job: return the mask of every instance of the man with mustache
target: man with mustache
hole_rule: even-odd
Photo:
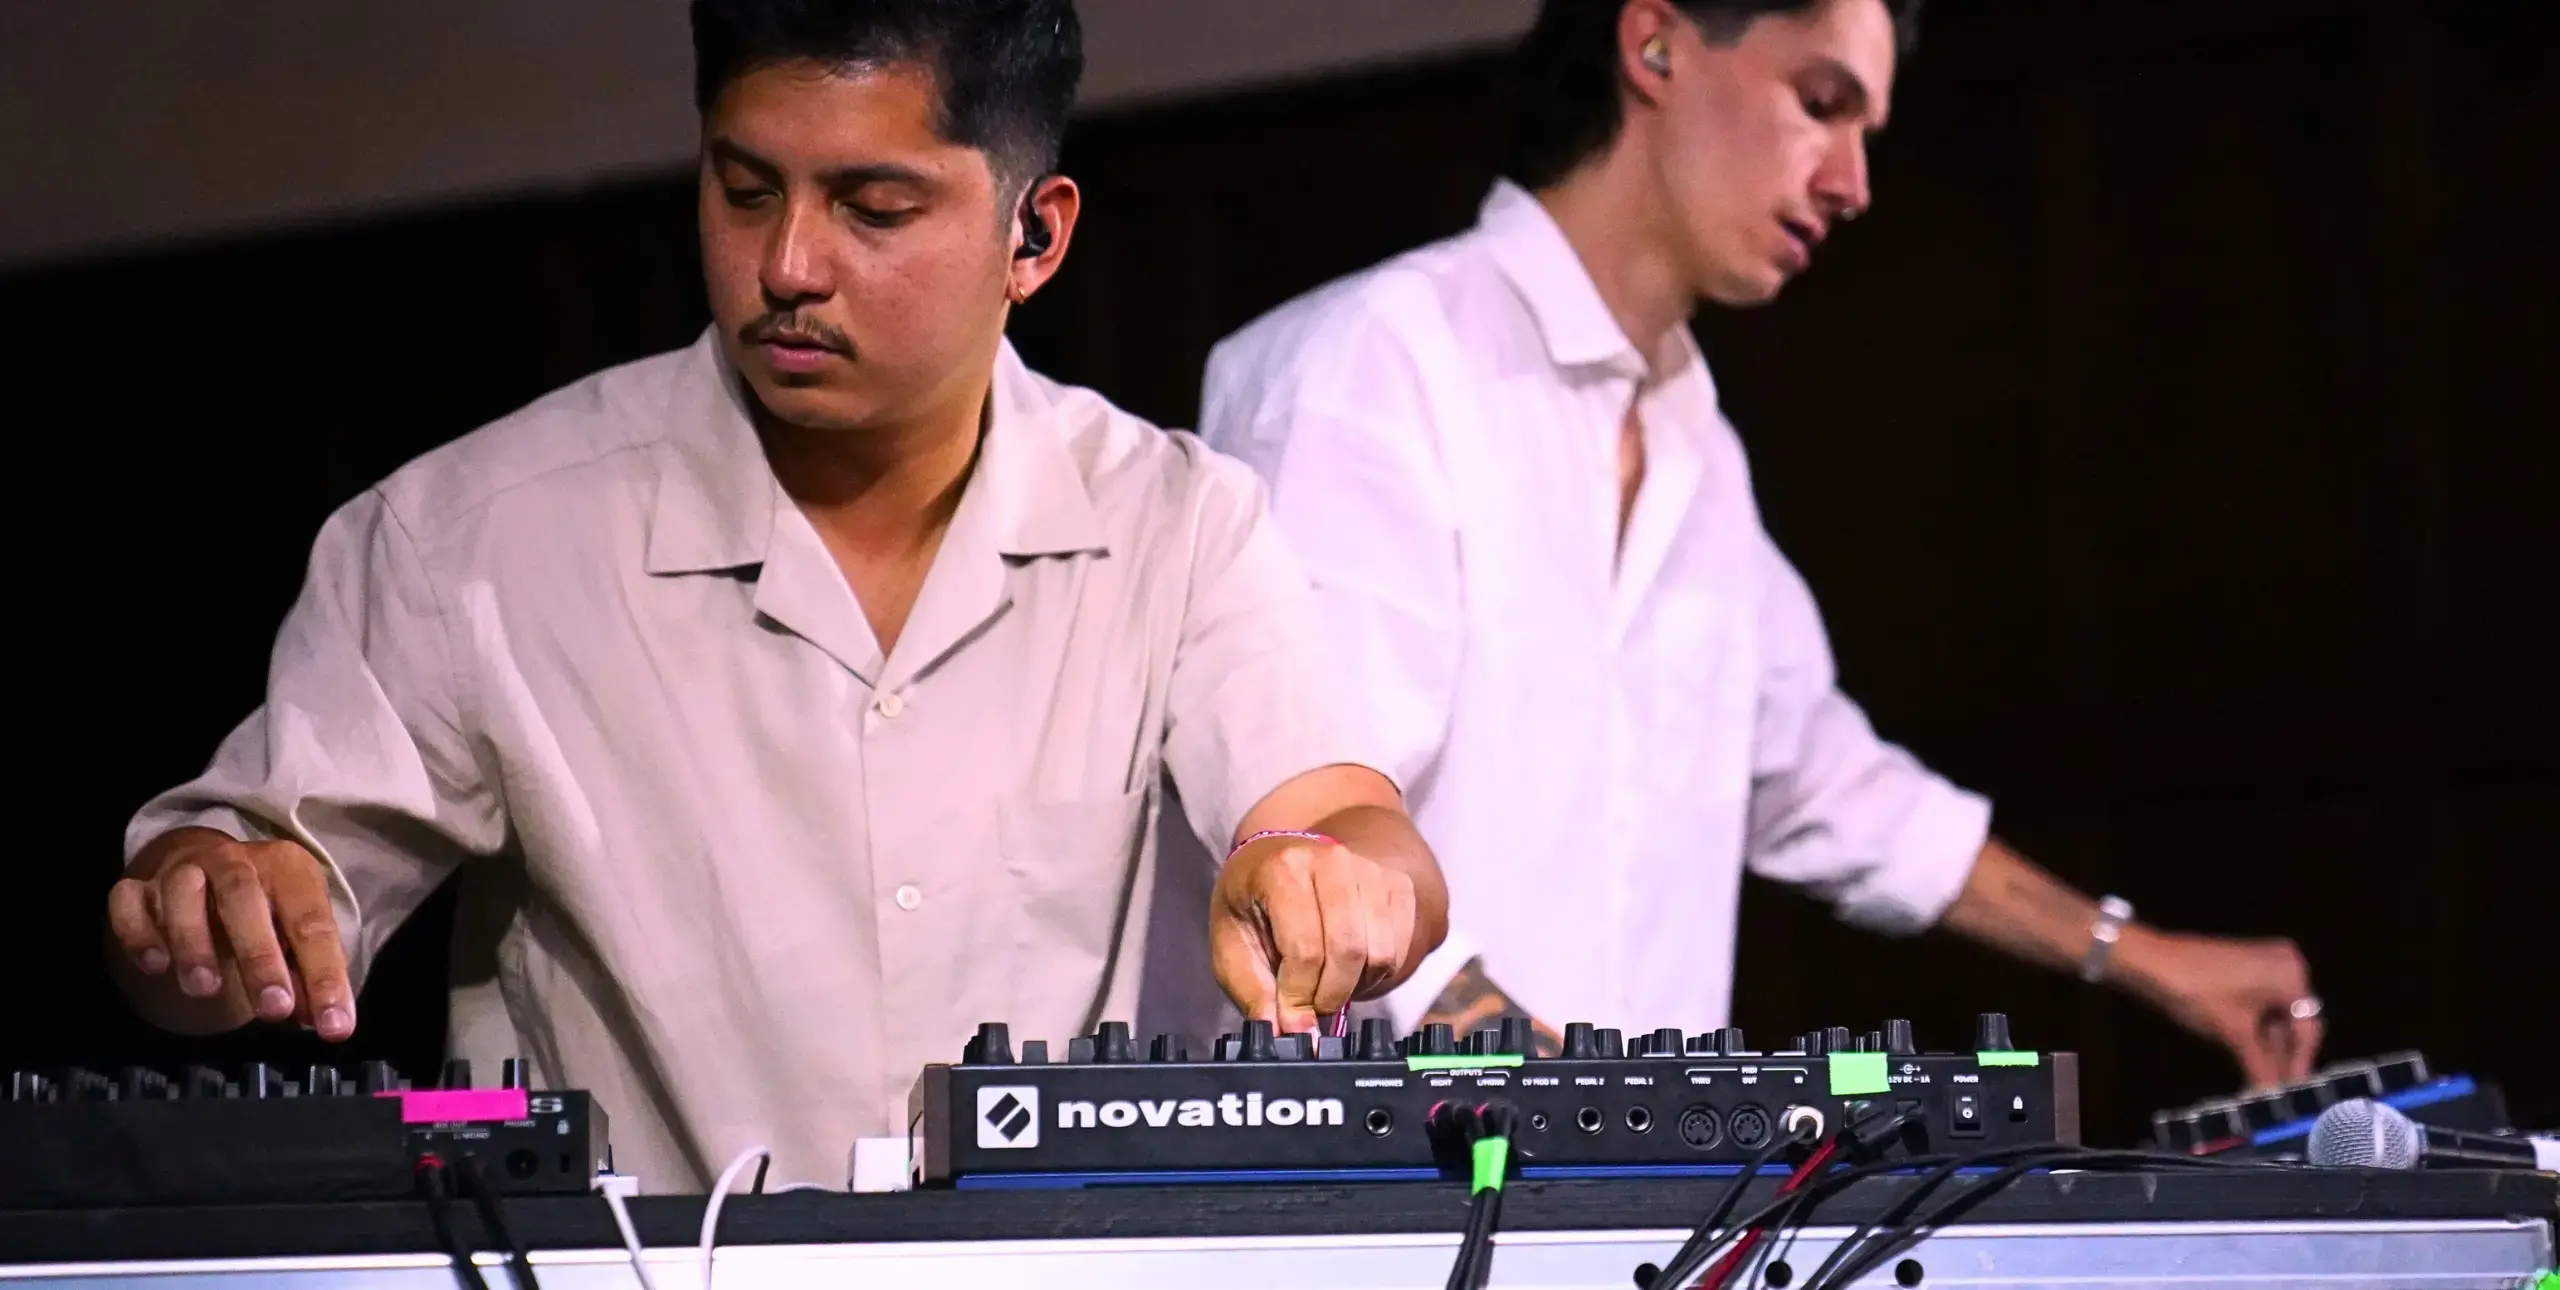
[[[186,1034],[299,1019],[330,1041],[348,1037],[365,968],[395,926],[458,870],[453,1051],[485,1061],[523,1052],[547,1084],[593,1090],[610,1113],[617,1163],[655,1189],[697,1188],[743,1144],[770,1143],[779,1177],[839,1183],[854,1138],[903,1132],[906,1091],[925,1062],[953,1059],[980,1019],[1053,1039],[1134,1011],[1162,772],[1169,771],[1201,837],[1226,858],[1208,911],[1218,981],[1240,1008],[1289,1030],[1397,984],[1444,933],[1446,897],[1433,860],[1338,695],[1312,604],[1245,468],[1027,370],[1003,338],[1008,314],[1059,270],[1080,215],[1077,185],[1051,171],[1082,63],[1072,0],[694,0],[701,242],[714,326],[692,347],[591,376],[404,468],[329,519],[275,647],[266,697],[197,779],[146,804],[129,827],[127,873],[108,899],[118,979],[144,1016]]]
[[[2122,985],[2231,1051],[2254,1083],[2305,1073],[2321,1031],[2303,960],[2291,943],[2174,935],[2134,922],[2124,901],[2090,901],[1989,835],[1989,807],[1882,741],[1838,686],[1815,601],[1759,523],[1742,450],[1686,324],[1698,304],[1759,305],[1804,270],[1830,230],[1867,209],[1866,136],[1883,127],[1918,0],[1546,0],[1520,51],[1521,123],[1507,170],[1473,231],[1308,294],[1225,340],[1208,364],[1201,433],[1265,473],[1278,519],[1323,596],[1326,623],[1352,648],[1422,829],[1443,858],[1459,917],[1449,940],[1389,1002],[1400,1021],[1449,1020],[1465,1030],[1503,1013],[1704,1031],[1727,1021],[1742,869],[1813,888],[1854,921],[1893,932],[1943,925],[2027,959]]]

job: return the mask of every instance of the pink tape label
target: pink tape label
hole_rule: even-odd
[[[378,1095],[401,1099],[403,1123],[439,1123],[465,1121],[514,1121],[529,1118],[528,1095],[524,1089],[460,1089],[454,1090],[415,1090]]]

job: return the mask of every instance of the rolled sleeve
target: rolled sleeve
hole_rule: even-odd
[[[368,493],[329,518],[316,542],[303,589],[277,635],[263,704],[227,736],[201,775],[146,802],[124,834],[127,861],[172,828],[211,828],[244,840],[296,840],[328,868],[334,908],[358,989],[379,946],[463,857],[495,848],[504,828],[468,748],[455,703],[445,624],[415,548],[378,493]]]
[[[1391,773],[1352,696],[1335,651],[1319,624],[1314,594],[1269,520],[1261,487],[1240,463],[1202,451],[1203,496],[1186,614],[1169,684],[1165,760],[1196,831],[1213,855],[1224,855],[1241,820],[1268,794],[1293,778],[1330,765],[1359,765]]]
[[[1755,873],[1808,888],[1831,901],[1844,920],[1875,930],[1903,935],[1934,924],[1960,893],[1989,834],[1990,803],[1934,774],[1905,751],[1877,737],[1864,713],[1837,688],[1834,665],[1816,607],[1800,576],[1764,539],[1762,624],[1764,664],[1755,739],[1748,861]]]

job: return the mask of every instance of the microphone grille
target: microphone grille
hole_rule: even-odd
[[[2415,1123],[2396,1109],[2367,1099],[2354,1099],[2336,1104],[2321,1113],[2313,1126],[2307,1150],[2309,1162],[2322,1167],[2406,1170],[2418,1168],[2423,1150],[2423,1133]]]

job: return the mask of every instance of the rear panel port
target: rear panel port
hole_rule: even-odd
[[[1384,1107],[1376,1107],[1367,1112],[1364,1122],[1365,1129],[1373,1136],[1382,1137],[1392,1134],[1394,1127],[1394,1117],[1392,1111]]]
[[[1639,1134],[1648,1132],[1653,1126],[1653,1118],[1649,1108],[1637,1106],[1629,1109],[1625,1114],[1624,1120],[1626,1128],[1630,1131]]]
[[[1550,1120],[1547,1114],[1543,1112],[1532,1112],[1527,1118],[1528,1127],[1532,1130],[1538,1132],[1545,1132],[1550,1126]]]
[[[1605,1124],[1604,1116],[1599,1108],[1586,1106],[1577,1111],[1575,1119],[1576,1126],[1583,1134],[1597,1134]]]
[[[1729,1129],[1734,1146],[1747,1150],[1755,1150],[1766,1145],[1770,1141],[1773,1127],[1769,1114],[1762,1108],[1752,1104],[1745,1104],[1736,1108],[1730,1116]]]
[[[1722,1144],[1724,1133],[1721,1118],[1714,1108],[1704,1105],[1693,1105],[1683,1110],[1678,1121],[1678,1129],[1683,1142],[1697,1150],[1711,1150]]]

